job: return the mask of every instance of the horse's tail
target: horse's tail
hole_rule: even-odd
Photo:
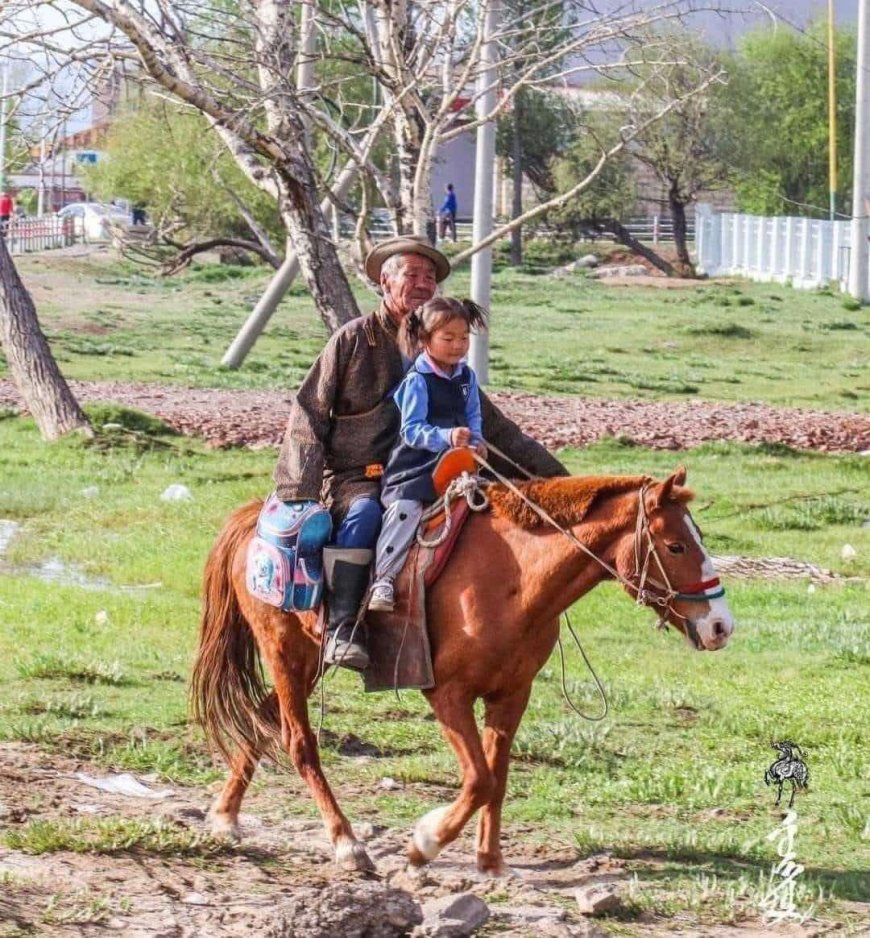
[[[266,702],[270,694],[265,682],[256,641],[238,601],[232,575],[234,557],[253,531],[263,502],[256,500],[241,507],[230,516],[211,550],[205,566],[203,585],[203,599],[198,652],[192,673],[189,696],[192,716],[203,728],[207,737],[221,752],[229,763],[237,750],[268,752],[277,732],[277,713]]]

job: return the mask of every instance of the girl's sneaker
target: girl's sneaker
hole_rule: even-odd
[[[382,579],[375,582],[372,588],[371,595],[368,604],[368,609],[374,611],[394,611],[394,590],[393,581],[386,579]]]

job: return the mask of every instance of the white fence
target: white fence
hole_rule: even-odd
[[[696,214],[696,250],[698,271],[711,276],[737,275],[763,281],[788,282],[799,288],[816,288],[837,282],[842,290],[847,289],[851,248],[850,221],[822,221],[793,217],[763,217],[732,213],[714,213],[706,206],[700,205]],[[861,249],[868,252],[868,244],[863,244]]]
[[[20,218],[13,216],[3,234],[12,255],[63,247],[70,245],[81,239],[77,234],[74,225],[74,219],[54,216],[44,216],[40,218]]]
[[[624,226],[632,236],[643,242],[650,242],[655,246],[663,242],[674,242],[673,222],[670,217],[657,214],[631,217],[623,221]],[[686,238],[689,243],[695,240],[695,224],[694,219],[688,217],[686,228]]]

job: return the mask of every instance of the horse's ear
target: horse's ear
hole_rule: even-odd
[[[679,466],[672,475],[653,489],[653,500],[652,507],[657,508],[662,506],[671,499],[672,493],[674,486],[683,486],[686,480],[687,473],[685,466]]]

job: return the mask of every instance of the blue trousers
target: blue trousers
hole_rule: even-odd
[[[353,501],[348,511],[335,532],[334,541],[335,546],[345,548],[360,548],[373,549],[376,545],[381,526],[383,509],[378,498],[360,497]]]

